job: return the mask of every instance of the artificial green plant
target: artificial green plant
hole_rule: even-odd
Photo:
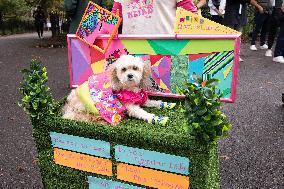
[[[30,69],[25,69],[21,71],[23,75],[23,82],[21,82],[20,87],[19,89],[23,96],[20,103],[19,104],[31,117],[32,118],[39,119],[47,115],[52,115],[55,109],[55,104],[50,92],[50,88],[47,85],[48,78],[46,68],[42,66],[40,61],[36,59],[32,59],[30,66]]]
[[[221,111],[221,103],[220,98],[222,97],[222,93],[220,91],[217,87],[219,80],[213,78],[208,80],[204,80],[198,75],[194,74],[192,77],[194,81],[193,83],[187,83],[183,93],[186,97],[185,98],[185,112],[187,119],[188,124],[184,127],[189,127],[189,131],[191,135],[192,135],[202,143],[208,144],[213,143],[215,144],[222,137],[227,136],[227,133],[231,127],[231,126],[226,117]]]

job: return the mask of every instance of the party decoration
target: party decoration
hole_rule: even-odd
[[[241,33],[239,32],[212,21],[199,15],[193,13],[184,9],[179,7],[178,9],[177,7],[176,18],[174,28],[174,32],[177,34],[181,34],[202,35],[231,35],[235,34],[237,35]]]
[[[97,49],[102,52],[105,52],[114,36],[116,34],[121,21],[121,18],[105,9],[90,1],[87,7],[84,15],[78,28],[76,33],[77,37],[91,46]],[[97,41],[97,37],[101,34],[110,34],[110,36],[108,40],[107,45],[103,47],[101,46],[99,41]]]
[[[237,67],[239,50],[239,38],[233,38],[228,35],[228,39],[221,38],[196,38],[192,39],[188,38],[183,39],[178,37],[177,39],[168,37],[159,39],[135,39],[124,37],[120,39],[114,39],[106,52],[102,53],[95,49],[83,51],[79,49],[85,46],[79,43],[83,43],[72,36],[68,38],[69,44],[69,53],[71,80],[70,86],[74,87],[81,85],[93,75],[105,75],[107,78],[107,68],[112,64],[123,54],[129,54],[141,57],[145,61],[151,65],[151,71],[150,80],[152,84],[148,89],[151,95],[181,97],[180,92],[186,82],[192,82],[191,77],[193,73],[200,75],[205,79],[214,77],[221,81],[219,86],[224,95],[223,101],[233,102],[235,99]],[[102,38],[103,44],[107,46],[107,38]],[[89,58],[84,57],[89,56]]]

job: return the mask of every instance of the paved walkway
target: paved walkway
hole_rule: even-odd
[[[281,93],[284,92],[284,65],[278,64],[263,56],[264,51],[252,52],[248,50],[248,46],[244,45],[243,51],[245,62],[240,63],[239,71],[238,94],[238,98],[236,104],[224,104],[224,111],[232,122],[233,127],[229,138],[220,142],[221,179],[222,189],[280,189],[284,188],[284,134],[284,110],[281,100]],[[42,188],[39,170],[36,164],[36,150],[32,135],[32,126],[27,116],[17,104],[20,98],[18,88],[22,78],[20,70],[28,67],[30,59],[35,56],[40,57],[47,68],[49,77],[49,86],[51,87],[54,97],[58,99],[68,94],[69,90],[68,86],[69,80],[67,65],[67,49],[34,48],[40,41],[35,33],[29,34],[15,35],[7,37],[0,37],[0,77],[1,81],[0,94],[0,103],[2,107],[0,113],[0,189],[12,189],[17,188],[22,189],[38,189]]]

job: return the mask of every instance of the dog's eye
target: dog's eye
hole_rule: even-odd
[[[137,66],[133,66],[133,70],[138,70],[138,67]]]
[[[126,70],[126,68],[122,68],[122,72],[125,72]]]

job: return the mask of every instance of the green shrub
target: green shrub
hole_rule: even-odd
[[[220,80],[215,79],[205,80],[203,82],[202,78],[196,75],[193,75],[193,79],[195,80],[195,83],[186,83],[186,89],[182,92],[186,95],[185,102],[185,112],[188,122],[188,126],[186,125],[183,127],[189,127],[189,131],[191,135],[192,135],[202,143],[206,143],[207,144],[212,143],[216,144],[219,138],[226,135],[231,126],[227,120],[225,115],[221,112],[220,108],[221,104],[220,99],[222,95],[216,87]]]
[[[50,89],[46,84],[48,80],[47,72],[45,67],[42,67],[41,63],[39,60],[33,59],[30,65],[30,69],[26,69],[22,70],[23,76],[23,81],[20,85],[20,91],[23,95],[23,99],[22,97],[21,102],[19,104],[32,118],[39,119],[47,115],[52,115],[54,112],[55,108],[55,104],[53,99],[50,93]]]

